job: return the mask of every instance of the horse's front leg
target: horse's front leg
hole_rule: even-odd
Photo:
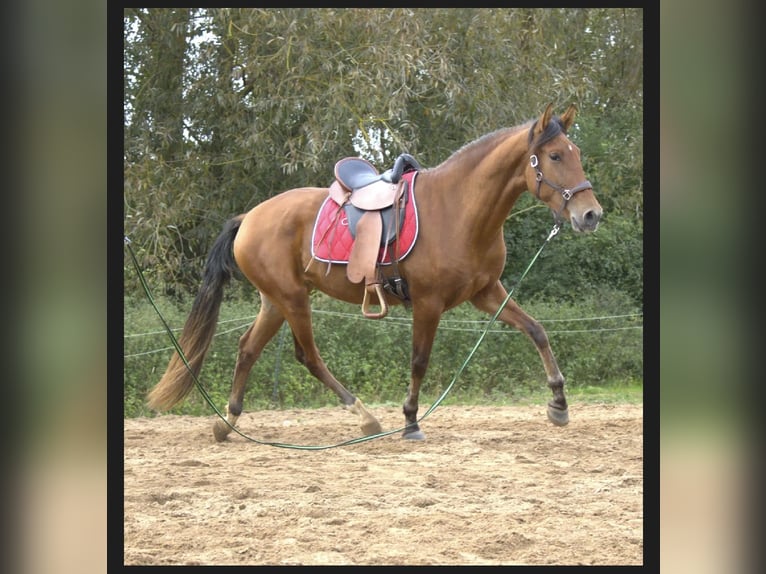
[[[411,368],[411,379],[403,409],[406,426],[402,434],[403,438],[413,440],[425,440],[425,434],[421,431],[417,421],[417,417],[420,386],[427,370],[434,341],[442,310],[441,307],[427,307],[422,306],[413,306],[413,322]]]
[[[547,414],[549,419],[554,425],[563,426],[569,423],[568,407],[564,391],[564,379],[551,349],[547,335],[542,325],[522,310],[515,301],[509,300],[497,318],[503,322],[518,329],[533,341],[542,360],[547,377],[547,382],[553,394],[553,398],[548,404]],[[507,292],[499,281],[478,293],[471,301],[478,309],[494,315],[507,296]]]

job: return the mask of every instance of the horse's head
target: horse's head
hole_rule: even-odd
[[[576,110],[574,105],[570,105],[564,114],[558,118],[552,115],[552,104],[549,104],[543,114],[530,128],[529,139],[529,150],[530,158],[526,173],[528,188],[535,191],[536,196],[552,209],[558,222],[568,217],[574,231],[595,231],[602,215],[602,208],[596,199],[591,184],[585,177],[581,161],[579,148],[569,140],[566,134],[573,122]]]

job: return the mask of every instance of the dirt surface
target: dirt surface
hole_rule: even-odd
[[[641,405],[571,405],[568,427],[556,428],[546,420],[545,406],[501,407],[439,406],[421,424],[426,441],[405,441],[395,434],[352,445],[321,450],[298,450],[256,444],[232,432],[225,443],[215,443],[211,430],[215,417],[166,416],[124,420],[124,563],[128,565],[419,565],[540,565],[547,564],[641,565],[643,560],[643,410]],[[240,431],[258,440],[303,445],[332,445],[358,436],[357,417],[339,407],[322,409],[245,412],[238,422]],[[403,423],[400,407],[370,407],[385,429],[398,429]],[[421,416],[429,405],[421,405]]]

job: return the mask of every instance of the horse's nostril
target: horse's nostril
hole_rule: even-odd
[[[589,224],[594,224],[599,221],[601,215],[594,210],[588,210],[584,215],[584,221]]]

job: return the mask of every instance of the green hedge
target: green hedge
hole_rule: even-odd
[[[567,221],[555,238],[549,242],[531,271],[524,280],[517,294],[517,300],[522,304],[530,296],[576,304],[585,296],[591,296],[606,289],[625,293],[630,299],[630,305],[640,307],[643,301],[643,226],[642,221],[606,212],[596,233],[575,233]],[[549,210],[535,203],[529,194],[524,194],[518,203],[518,215],[512,215],[505,228],[507,251],[507,262],[503,276],[504,283],[509,286],[515,284],[531,258],[541,246],[553,226],[553,218]]]
[[[526,301],[523,308],[544,324],[560,367],[571,390],[642,382],[643,373],[642,317],[631,296],[611,289],[594,289],[567,303],[543,299]],[[394,307],[387,318],[379,321],[364,319],[358,306],[349,305],[316,293],[314,300],[315,337],[325,362],[339,380],[368,404],[403,404],[409,381],[411,313],[402,306]],[[482,401],[510,403],[547,389],[543,365],[532,343],[519,332],[496,322],[444,401]],[[244,410],[279,407],[306,408],[339,404],[338,399],[294,359],[292,337],[286,324],[268,345],[251,373]],[[124,417],[152,416],[145,405],[145,394],[159,380],[171,355],[171,341],[147,298],[126,299],[124,310]],[[453,380],[490,318],[466,303],[444,315],[437,335],[427,376],[421,388],[421,404],[432,403]],[[237,298],[224,301],[217,333],[199,378],[219,409],[227,403],[239,337],[256,316],[259,303],[254,291],[246,301],[236,289]],[[181,304],[158,298],[158,306],[171,327],[182,327],[191,302]],[[171,412],[182,414],[210,414],[212,410],[196,390]]]

